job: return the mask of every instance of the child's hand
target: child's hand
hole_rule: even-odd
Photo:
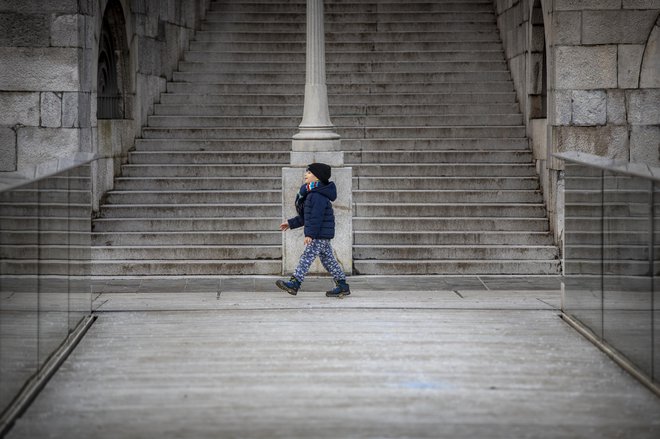
[[[281,231],[285,231],[289,229],[289,226],[287,221],[281,223],[279,227]]]
[[[307,236],[304,239],[304,245],[309,245],[312,241],[313,239],[311,237]]]

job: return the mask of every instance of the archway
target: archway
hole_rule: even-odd
[[[122,7],[119,0],[110,0],[105,9],[99,41],[97,80],[97,119],[122,119],[131,117],[127,97],[130,93],[128,59],[128,50],[125,21]]]

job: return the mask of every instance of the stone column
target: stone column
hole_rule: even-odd
[[[323,0],[307,0],[306,65],[306,79],[303,117],[298,133],[293,136],[290,166],[283,168],[282,192],[283,196],[283,218],[290,218],[296,215],[294,204],[295,195],[303,183],[303,175],[307,165],[314,162],[326,163],[332,167],[332,180],[337,185],[338,199],[333,203],[336,225],[336,234],[332,243],[338,260],[347,274],[352,273],[352,168],[344,166],[344,155],[340,145],[340,136],[335,132],[329,116],[325,68],[324,28]],[[304,247],[303,241],[304,236],[302,228],[285,232],[283,238],[283,274],[291,274],[297,263]],[[311,274],[326,272],[317,259],[310,271]]]

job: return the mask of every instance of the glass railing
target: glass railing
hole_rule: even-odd
[[[30,380],[39,375],[47,362],[91,313],[91,179],[90,172],[92,155],[82,153],[71,159],[50,162],[21,173],[0,173],[0,414],[5,418],[8,410]]]
[[[596,341],[619,356],[654,387],[660,382],[660,287],[658,280],[660,231],[660,169],[632,163],[619,163],[609,159],[582,153],[572,152],[556,155],[565,161],[565,190],[564,268],[563,313],[587,328]]]

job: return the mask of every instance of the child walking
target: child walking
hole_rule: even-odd
[[[331,167],[322,163],[312,163],[308,167],[304,175],[305,184],[301,187],[296,197],[295,204],[298,215],[280,224],[280,230],[284,231],[304,226],[304,239],[305,249],[295,270],[289,281],[278,280],[276,284],[279,288],[291,294],[296,295],[313,261],[319,256],[323,267],[332,275],[336,285],[334,289],[326,292],[326,297],[341,297],[350,295],[349,286],[346,282],[346,277],[334,255],[330,240],[335,236],[335,221],[332,203],[337,197],[336,185],[329,181],[331,174]]]

